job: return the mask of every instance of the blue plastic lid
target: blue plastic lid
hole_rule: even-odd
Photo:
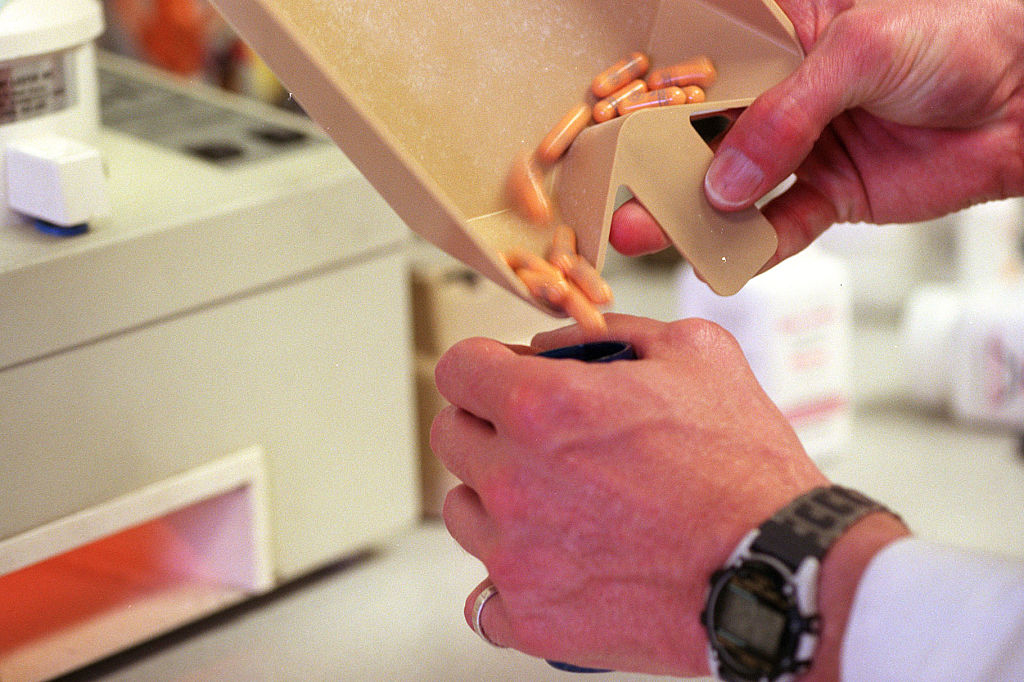
[[[553,349],[539,353],[540,356],[557,359],[574,359],[589,363],[601,363],[619,360],[631,360],[636,359],[635,351],[631,344],[619,341],[598,341]]]
[[[40,231],[49,234],[62,237],[69,237],[83,234],[88,231],[88,224],[85,223],[71,226],[60,226],[41,219],[37,219],[33,221],[34,226]]]

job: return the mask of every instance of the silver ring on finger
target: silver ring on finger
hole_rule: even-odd
[[[481,617],[483,609],[489,599],[499,593],[494,584],[490,584],[480,592],[474,603],[472,626],[477,635],[487,643],[499,648],[506,648],[497,644],[488,637],[482,628]]]

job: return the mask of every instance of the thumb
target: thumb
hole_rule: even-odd
[[[781,82],[761,95],[740,115],[719,146],[705,178],[705,193],[711,204],[720,210],[729,211],[747,208],[796,170],[809,153],[828,123],[849,106],[847,86],[850,82],[850,57],[844,58],[826,41],[817,45],[797,69]]]

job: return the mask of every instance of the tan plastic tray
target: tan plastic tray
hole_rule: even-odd
[[[578,231],[581,253],[601,269],[612,213],[624,187],[655,216],[673,243],[719,294],[734,294],[776,250],[775,232],[757,210],[725,215],[713,210],[703,197],[702,182],[713,153],[690,124],[691,117],[744,106],[791,71],[803,57],[789,22],[771,0],[459,0],[212,0],[238,32],[260,54],[313,119],[322,126],[412,230],[497,283],[531,301],[529,294],[498,253],[516,245],[543,254],[551,232],[525,223],[509,207],[505,194],[506,173],[517,151],[535,146],[572,105],[594,99],[587,93],[593,76],[635,49],[647,52],[655,68],[706,53],[720,73],[705,103],[639,112],[585,129],[549,180],[564,221]]]

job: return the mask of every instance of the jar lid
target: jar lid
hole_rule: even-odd
[[[103,30],[103,14],[101,5],[95,0],[8,0],[6,4],[0,3],[0,62],[51,53],[89,42],[99,36]]]

